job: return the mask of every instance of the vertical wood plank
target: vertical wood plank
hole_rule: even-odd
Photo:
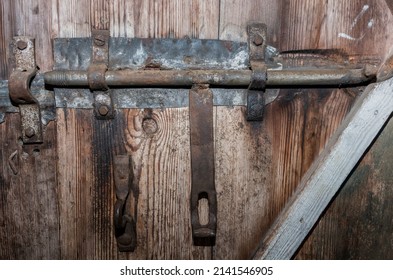
[[[218,195],[218,219],[217,244],[214,250],[214,259],[246,259],[250,257],[260,237],[261,233],[267,230],[274,217],[270,217],[270,208],[273,203],[271,186],[273,179],[271,175],[272,147],[271,136],[267,128],[272,121],[271,117],[266,113],[263,122],[246,122],[245,117],[245,110],[241,107],[217,107],[216,112],[215,142],[216,148],[216,183]],[[268,24],[268,44],[277,39],[280,23],[280,18],[276,16],[281,6],[281,1],[233,1],[221,0],[220,5],[220,29],[219,39],[226,40],[247,41],[246,29],[247,23],[251,21],[260,21]]]
[[[224,107],[216,107],[215,112],[216,117],[215,124],[215,137],[216,185],[218,201],[218,227],[216,243],[214,254],[214,259],[248,259],[260,237],[260,232],[268,227],[269,222],[268,216],[272,190],[270,189],[271,183],[271,140],[266,133],[265,122],[248,122],[245,118],[245,108],[237,107],[232,108]]]
[[[386,4],[379,0],[362,1],[324,1],[312,0],[308,1],[302,0],[297,0],[293,1],[285,0],[282,10],[282,30],[280,44],[280,50],[320,48],[324,49],[333,48],[343,49],[351,54],[376,55],[379,56],[387,50],[385,42],[391,37],[389,30],[389,22],[391,22],[392,15],[386,8]]]
[[[199,0],[184,1],[178,0],[173,1],[167,0],[133,0],[134,33],[136,37],[146,37],[159,38],[163,37],[176,38],[180,38],[186,36],[192,38],[206,38],[216,39],[218,36],[219,10],[219,0],[209,0],[205,1]]]
[[[11,1],[0,1],[0,79],[6,80],[10,74],[10,70],[8,66],[9,48],[9,44],[12,39],[12,22],[13,22],[11,10]]]
[[[69,0],[67,1],[58,1],[58,10],[56,11],[58,19],[58,31],[59,37],[65,38],[70,37],[89,37],[91,34],[90,4],[89,0]]]
[[[219,35],[220,39],[224,40],[247,41],[247,35],[246,28],[248,23],[253,21],[265,23],[267,26],[267,44],[275,46],[279,43],[280,36],[281,14],[281,1],[271,0],[242,0],[238,1],[230,0],[220,0],[220,20]]]
[[[56,158],[56,127],[54,122],[50,122],[46,128],[44,143],[39,145],[28,145],[22,146],[20,131],[20,116],[16,114],[7,114],[5,122],[0,125],[1,164],[0,185],[0,259],[55,259],[60,257],[58,196],[56,186],[56,175],[57,169],[55,164]],[[15,174],[11,169],[10,160],[14,165]]]
[[[63,109],[57,110],[58,156],[58,173],[59,209],[61,232],[60,231],[61,259],[94,258],[94,233],[92,229],[92,221],[93,213],[92,202],[93,186],[91,141],[92,143],[92,131],[91,122],[85,121],[91,119],[91,111],[81,110],[80,111]]]
[[[134,170],[139,186],[140,192],[138,208],[138,220],[137,224],[138,236],[138,247],[136,252],[144,252],[143,257],[149,259],[211,259],[211,250],[207,247],[196,247],[192,245],[191,223],[190,218],[189,205],[191,186],[190,146],[188,112],[188,108],[181,108],[177,109],[153,110],[127,110],[127,127],[126,134],[127,150],[132,156],[134,164]],[[146,126],[143,121],[147,119],[155,124],[151,126]]]

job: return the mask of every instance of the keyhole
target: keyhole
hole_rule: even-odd
[[[209,224],[209,205],[208,194],[205,192],[203,192],[199,194],[198,201],[198,210],[199,222],[201,226],[205,226]]]

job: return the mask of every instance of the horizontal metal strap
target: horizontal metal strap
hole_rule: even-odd
[[[112,92],[114,107],[118,109],[139,108],[173,108],[188,107],[189,101],[189,89],[184,88],[123,88],[121,89],[113,89]],[[42,75],[38,75],[33,81],[31,87],[31,92],[38,101],[42,110],[42,116],[44,123],[55,118],[54,112],[54,108],[92,109],[94,102],[94,95],[89,89],[73,88],[57,88],[53,91],[45,89],[44,81]],[[230,89],[217,88],[213,88],[213,106],[245,106],[247,102],[247,89],[238,89],[234,88]],[[19,112],[18,107],[12,105],[9,96],[7,80],[0,80],[0,124],[3,120],[5,112]],[[269,88],[266,92],[266,103],[271,103],[277,97],[279,90]]]
[[[190,39],[162,39],[140,38],[116,38],[114,37],[109,39],[109,57],[108,68],[112,70],[119,69],[140,69],[149,68],[172,69],[247,69],[249,66],[247,43],[216,40]],[[91,38],[56,38],[54,41],[54,61],[56,70],[87,70],[91,62]]]

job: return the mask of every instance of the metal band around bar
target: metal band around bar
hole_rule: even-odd
[[[102,30],[92,29],[92,63],[88,69],[88,81],[90,89],[94,92],[95,97],[94,106],[94,110],[96,118],[101,119],[108,119],[114,117],[114,111],[112,99],[106,83],[105,74],[107,70],[108,66],[109,58],[109,30]]]
[[[18,105],[20,111],[21,119],[22,137],[23,143],[27,144],[42,143],[43,141],[40,107],[36,99],[30,91],[30,83],[36,74],[37,70],[35,62],[35,56],[34,39],[24,36],[15,37],[11,44],[11,48],[13,52],[14,65],[14,69],[9,78],[9,95],[12,102]]]
[[[265,104],[264,97],[264,92],[266,85],[267,75],[267,71],[265,63],[266,36],[267,30],[266,25],[261,23],[252,23],[247,27],[250,56],[250,63],[252,71],[251,81],[248,88],[247,103],[247,121],[261,121],[263,118]]]

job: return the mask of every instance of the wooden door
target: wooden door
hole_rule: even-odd
[[[277,99],[268,105],[263,122],[246,122],[244,106],[214,107],[215,165],[215,179],[218,196],[218,226],[216,247],[197,247],[192,244],[189,204],[191,177],[188,108],[146,109],[119,109],[116,119],[108,123],[96,120],[91,109],[57,108],[55,120],[46,124],[43,145],[21,145],[19,113],[6,113],[0,128],[0,259],[244,259],[250,257],[266,231],[283,208],[305,172],[350,109],[359,92],[354,89],[289,89],[281,90]],[[53,69],[52,39],[58,37],[90,37],[91,28],[109,28],[112,37],[195,38],[247,41],[246,26],[249,21],[265,22],[268,27],[268,44],[284,51],[304,49],[339,49],[364,60],[381,61],[391,46],[393,17],[384,0],[329,0],[325,1],[307,0],[288,1],[284,0],[194,0],[190,1],[138,0],[69,0],[65,1],[29,0],[0,0],[0,80],[7,80],[10,73],[8,44],[14,35],[28,35],[36,38],[36,59],[41,72]],[[393,137],[393,126],[390,122],[346,183],[295,257],[301,259],[391,259],[393,250],[393,208],[389,201],[393,199],[390,144]],[[139,189],[137,231],[137,249],[131,253],[118,253],[113,231],[112,214],[115,197],[112,159],[116,153],[126,153],[132,156]],[[142,125],[145,118],[153,119],[157,125],[157,132],[151,133]],[[16,163],[17,175],[9,166],[10,157]]]

